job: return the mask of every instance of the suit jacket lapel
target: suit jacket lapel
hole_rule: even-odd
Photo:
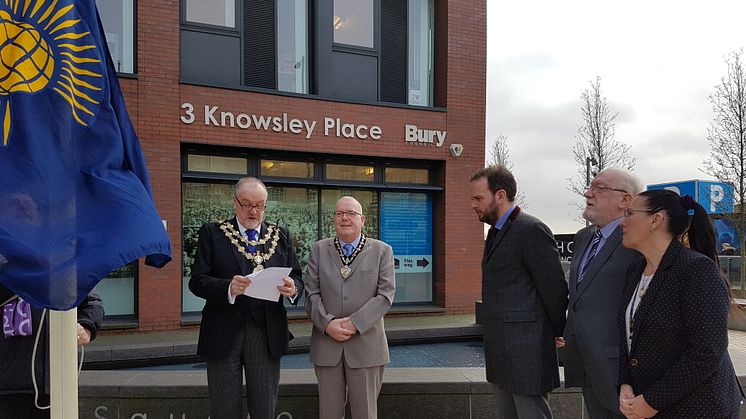
[[[350,266],[351,270],[351,273],[354,273],[357,268],[357,267],[361,265],[360,261],[361,261],[365,258],[367,254],[367,250],[369,249],[370,245],[366,238],[366,242],[360,252],[355,259],[351,262]]]
[[[576,298],[580,296],[594,279],[599,270],[606,262],[621,242],[621,226],[618,226],[606,240],[603,246],[596,255],[589,265],[582,282],[577,285],[577,289]]]
[[[483,260],[483,264],[487,262],[507,233],[510,228],[512,224],[512,220],[516,218],[512,216],[507,219],[498,233],[495,237],[490,243],[486,243],[485,254]]]
[[[648,313],[652,306],[651,305],[659,291],[665,286],[665,282],[669,280],[675,280],[667,272],[675,260],[676,256],[683,247],[681,243],[674,239],[669,246],[664,255],[644,295],[641,299],[635,314],[635,329],[632,340],[632,347],[635,348],[635,337],[640,335],[645,326],[645,319],[649,316],[654,316],[656,313]],[[634,282],[637,285],[641,279],[642,272],[644,271],[640,270]],[[644,269],[645,264],[643,261],[642,265]]]
[[[327,247],[329,254],[330,258],[333,262],[339,271],[343,266],[339,253],[334,243],[334,240],[330,240]]]
[[[593,235],[592,229],[586,229],[580,236],[576,236],[574,244],[573,260],[572,261],[569,276],[569,281],[570,293],[572,297],[570,304],[577,298],[577,294],[575,291],[577,287],[577,280],[583,257],[585,254],[588,246]]]

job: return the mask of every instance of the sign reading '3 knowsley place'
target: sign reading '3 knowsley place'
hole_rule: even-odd
[[[206,104],[201,108],[196,108],[193,104],[186,102],[181,105],[180,121],[184,124],[190,125],[196,123],[214,127],[235,128],[246,130],[250,129],[280,133],[289,133],[303,136],[306,140],[310,139],[317,130],[325,136],[364,140],[379,140],[383,138],[383,131],[380,126],[367,124],[353,123],[338,117],[326,117],[321,121],[305,119],[293,118],[285,111],[280,115],[243,113],[221,110],[219,106]],[[445,142],[447,132],[430,129],[423,129],[413,124],[405,124],[402,133],[406,144],[418,144],[442,147]]]

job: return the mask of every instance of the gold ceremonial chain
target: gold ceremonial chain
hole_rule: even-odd
[[[254,272],[258,272],[264,269],[262,263],[266,262],[274,255],[276,247],[279,241],[280,230],[278,226],[274,224],[269,224],[266,232],[264,236],[258,240],[248,240],[242,236],[240,232],[235,229],[229,221],[224,220],[220,222],[220,228],[231,242],[244,257],[249,261],[253,261],[256,265]],[[266,244],[271,239],[271,244],[269,250],[265,253],[258,252],[259,246]],[[255,246],[256,252],[249,252],[245,249],[247,245]]]
[[[334,242],[335,246],[344,265],[340,270],[343,279],[347,279],[351,274],[352,270],[349,266],[354,260],[362,250],[364,246],[367,238],[363,235],[361,235],[361,238],[357,246],[353,251],[350,256],[345,256],[339,241],[338,237],[334,237]]]

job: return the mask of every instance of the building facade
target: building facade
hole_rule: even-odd
[[[288,226],[304,268],[310,244],[333,233],[331,213],[339,196],[353,195],[361,202],[367,219],[365,234],[391,243],[396,258],[397,290],[394,311],[471,313],[481,290],[482,227],[469,207],[468,176],[484,164],[485,75],[486,71],[486,1],[480,0],[131,0],[116,1],[96,0],[130,113],[148,163],[156,204],[172,241],[173,261],[161,270],[136,262],[115,272],[96,287],[106,300],[107,324],[129,332],[177,329],[198,323],[202,302],[187,289],[200,224],[232,217],[232,186],[241,176],[256,176],[267,184],[269,193],[265,220]]]

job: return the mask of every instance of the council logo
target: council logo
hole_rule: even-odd
[[[2,130],[0,145],[7,146],[12,138],[12,123],[35,124],[43,120],[59,118],[61,112],[69,113],[78,125],[86,127],[94,122],[105,92],[103,87],[105,67],[100,50],[88,26],[76,9],[73,1],[45,0],[0,0],[0,110]],[[16,95],[31,95],[41,105],[15,118],[11,104]],[[42,101],[43,95],[55,95],[56,99]]]

